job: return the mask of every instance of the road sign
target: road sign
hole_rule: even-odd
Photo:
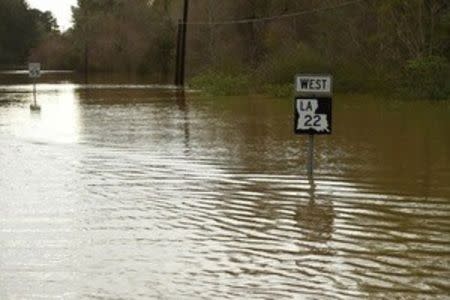
[[[332,99],[328,97],[324,97],[320,98],[316,97],[297,97],[295,100],[295,133],[300,135],[304,134],[313,135],[319,134],[320,135],[328,135],[332,133]]]
[[[333,88],[332,85],[332,75],[312,75],[302,74],[296,76],[295,85],[297,94],[306,95],[319,96],[331,96]]]
[[[307,167],[308,177],[312,182],[314,171],[314,135],[328,135],[332,133],[332,105],[333,83],[333,79],[331,75],[321,74],[300,74],[295,77],[295,86],[296,96],[294,104],[295,118],[295,133],[299,135],[309,135],[308,160]]]
[[[40,63],[29,63],[29,77],[32,78],[39,78],[41,75],[41,67]]]

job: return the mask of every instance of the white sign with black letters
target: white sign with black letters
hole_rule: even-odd
[[[332,86],[332,75],[297,75],[295,80],[296,92],[303,95],[320,95],[325,96],[323,95],[331,96],[333,87]]]
[[[323,74],[298,74],[295,79],[295,84],[297,97],[295,99],[294,109],[295,113],[295,133],[301,135],[324,135],[332,133],[332,105],[333,83],[333,78],[331,75]]]
[[[41,75],[41,67],[40,63],[29,63],[29,77],[32,78],[39,78]]]
[[[313,181],[314,169],[314,135],[332,134],[332,109],[333,79],[331,75],[321,74],[300,74],[295,77],[295,87],[296,97],[294,103],[294,127],[295,134],[302,135],[309,135],[308,158],[307,169],[309,181]]]

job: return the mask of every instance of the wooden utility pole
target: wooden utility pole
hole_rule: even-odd
[[[179,23],[178,29],[177,48],[177,54],[176,63],[177,61],[175,80],[175,85],[179,86],[184,87],[185,83],[185,66],[186,56],[187,34],[187,28],[189,16],[189,0],[184,0],[183,17],[181,24]]]
[[[178,20],[177,33],[176,53],[176,57],[175,76],[175,84],[176,86],[180,86],[180,74],[181,56],[182,36],[182,20],[180,19]]]
[[[89,53],[88,55],[89,50],[89,46],[87,40],[85,41],[84,50],[84,80],[86,85],[89,81],[88,79],[89,65]]]
[[[89,80],[88,76],[89,72],[89,38],[90,34],[88,24],[89,26],[89,20],[87,10],[85,10],[84,13],[84,22],[83,26],[84,36],[84,78],[85,84],[88,84]]]
[[[183,24],[182,42],[181,57],[181,66],[180,75],[181,73],[180,80],[180,85],[183,86],[185,85],[185,66],[186,56],[187,36],[187,25],[188,21],[189,5],[189,0],[184,0]]]

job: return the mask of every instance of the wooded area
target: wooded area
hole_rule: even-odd
[[[191,0],[187,48],[187,67],[188,81],[191,85],[203,87],[215,94],[242,93],[250,89],[282,95],[289,92],[294,75],[299,72],[331,72],[335,77],[337,89],[344,91],[402,90],[418,96],[440,98],[450,96],[450,3],[446,0],[267,0]],[[74,28],[64,33],[57,32],[52,16],[25,8],[24,0],[2,0],[0,4],[1,23],[0,36],[1,65],[25,62],[28,53],[33,60],[40,60],[46,68],[55,68],[83,70],[87,67],[90,72],[113,72],[152,73],[160,82],[173,83],[177,24],[181,17],[183,0],[78,0],[78,7],[73,8]]]
[[[37,46],[47,35],[56,34],[58,27],[55,19],[50,12],[44,12],[34,9],[30,9],[24,0],[0,0],[0,67],[5,68],[11,66],[23,64],[28,58],[30,53],[30,49]]]

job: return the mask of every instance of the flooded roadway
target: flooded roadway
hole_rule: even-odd
[[[292,100],[253,96],[220,98],[188,93],[184,99],[170,88],[144,85],[78,84],[69,79],[51,80],[38,86],[38,101],[43,110],[38,114],[29,112],[30,86],[16,74],[15,82],[0,85],[0,299],[449,299],[450,284],[450,103],[442,102],[387,100],[355,95],[341,95],[334,99],[334,134],[316,139],[317,170],[313,186],[305,177],[306,138],[293,135]]]

